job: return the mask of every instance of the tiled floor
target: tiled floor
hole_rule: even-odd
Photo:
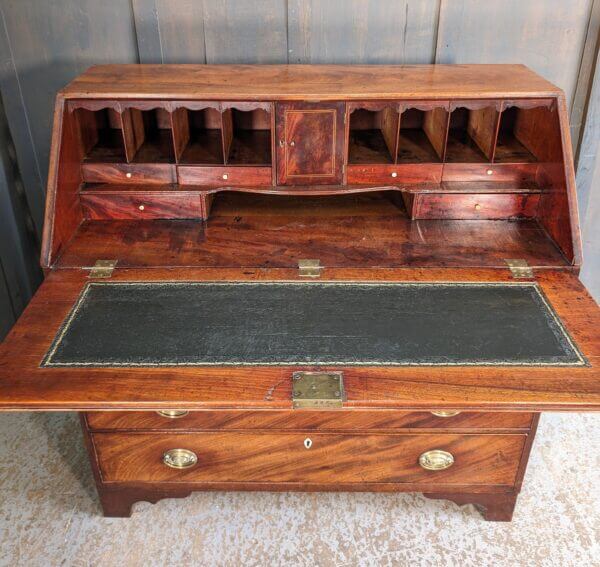
[[[485,523],[472,506],[461,508],[444,501],[428,501],[419,495],[218,493],[198,493],[186,499],[137,504],[131,519],[105,519],[101,516],[76,417],[72,414],[0,414],[0,566],[66,566],[241,565],[333,565],[532,566],[600,565],[600,415],[572,415],[544,414],[513,523]]]

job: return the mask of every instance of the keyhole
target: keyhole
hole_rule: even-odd
[[[306,449],[310,449],[312,445],[312,440],[309,438],[308,438],[304,440],[304,445]]]

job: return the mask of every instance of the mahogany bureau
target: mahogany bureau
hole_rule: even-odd
[[[486,520],[510,521],[523,479],[540,412],[600,410],[600,310],[578,279],[581,251],[570,137],[563,92],[521,65],[391,66],[277,66],[110,65],[91,68],[58,93],[55,109],[42,257],[46,280],[0,348],[0,410],[78,411],[104,514],[128,517],[133,502],[185,496],[195,490],[410,491],[480,507]]]

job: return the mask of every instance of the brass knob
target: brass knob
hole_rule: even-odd
[[[441,450],[430,450],[420,455],[419,460],[419,464],[423,469],[435,471],[448,469],[450,467],[454,464],[454,458],[451,453]]]
[[[140,211],[141,211],[145,210],[145,206],[143,205],[139,205],[139,207],[138,207]]]
[[[131,172],[127,172],[125,176],[129,179],[132,178],[132,174]]]
[[[279,143],[280,147],[284,148],[283,147],[285,146],[285,142],[284,140],[280,140]]]
[[[481,205],[479,204],[475,204],[474,208],[478,211],[481,210]]]
[[[156,412],[156,413],[162,417],[173,419],[180,418],[185,416],[189,414],[190,413],[186,410],[160,410]]]
[[[304,441],[304,446],[306,449],[310,449],[311,448],[313,443],[311,439],[310,438],[306,438]]]
[[[396,178],[398,174],[396,173],[398,172],[392,172],[391,175],[391,177]]]
[[[176,448],[165,452],[162,459],[164,464],[169,467],[177,469],[184,469],[192,467],[197,464],[198,459],[195,453],[186,449]]]
[[[486,172],[487,175],[491,175],[493,174],[493,170],[491,169],[487,169]]]
[[[222,179],[226,180],[228,179],[228,175],[229,174],[225,173],[222,175]]]
[[[431,411],[430,413],[435,416],[444,418],[448,417],[452,417],[457,415],[461,413],[460,411],[454,410],[434,410],[436,411]]]
[[[292,148],[293,147],[295,146],[295,142],[294,141],[290,141],[289,144]]]

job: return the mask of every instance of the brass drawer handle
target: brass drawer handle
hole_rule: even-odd
[[[162,459],[164,464],[169,467],[177,469],[184,469],[192,467],[197,464],[198,459],[195,453],[186,449],[176,448],[165,452]]]
[[[451,453],[441,450],[430,450],[420,455],[419,460],[419,465],[424,469],[434,471],[449,469],[454,463],[454,458]]]
[[[160,410],[156,412],[156,413],[162,417],[173,419],[180,418],[185,416],[189,414],[189,411],[183,410]]]
[[[452,417],[460,414],[462,412],[455,410],[434,410],[436,411],[431,411],[430,413],[435,416],[444,418],[448,417]]]

